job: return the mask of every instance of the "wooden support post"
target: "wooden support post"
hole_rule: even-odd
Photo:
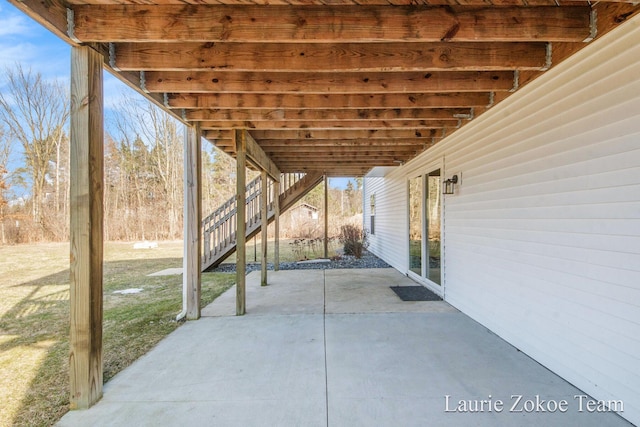
[[[102,397],[103,382],[102,331],[103,323],[103,169],[104,158],[103,99],[103,57],[88,46],[72,47],[71,56],[70,162],[70,354],[69,359],[70,381],[70,409],[87,409]]]
[[[201,137],[199,125],[191,127],[185,127],[184,150],[184,244],[183,269],[183,309],[188,320],[195,320],[200,318],[201,289],[201,248],[202,244],[201,221]]]
[[[246,312],[246,278],[245,274],[246,268],[246,169],[246,148],[245,131],[235,130],[234,135],[236,146],[236,152],[237,172],[236,177],[237,181],[236,200],[236,253],[237,257],[236,268],[236,315],[244,315]]]
[[[328,178],[326,174],[324,177],[324,259],[328,258],[328,200]]]
[[[267,235],[268,227],[268,176],[266,170],[261,171],[261,184],[262,188],[261,195],[261,248],[261,286],[267,286],[267,267],[268,233]]]
[[[273,194],[274,212],[274,271],[279,271],[279,248],[280,208],[279,198],[280,194],[280,181],[275,181],[273,187],[274,196]]]

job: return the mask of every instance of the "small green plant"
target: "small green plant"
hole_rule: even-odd
[[[344,253],[346,255],[352,255],[359,259],[362,257],[363,252],[368,246],[368,232],[365,230],[352,225],[342,225],[339,240],[343,245]]]

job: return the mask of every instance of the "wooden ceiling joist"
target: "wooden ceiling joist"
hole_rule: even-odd
[[[340,160],[351,160],[356,163],[367,160],[368,161],[375,161],[383,159],[395,159],[411,157],[415,154],[415,150],[412,152],[405,151],[389,152],[378,152],[377,150],[361,151],[359,153],[349,152],[337,152],[326,150],[328,151],[313,151],[313,153],[307,153],[307,155],[313,155],[315,160],[313,161],[318,161],[335,159]],[[297,161],[301,159],[297,152],[281,153],[283,152],[277,152],[270,155],[275,162],[284,160],[291,161]]]
[[[434,42],[449,41],[464,42],[487,41],[549,41],[582,42],[590,36],[590,8],[586,6],[560,7],[516,7],[502,8],[428,7],[348,6],[338,7],[316,6],[262,6],[240,5],[229,6],[191,5],[74,5],[74,36],[84,42],[187,42],[298,43],[311,41],[315,43],[410,42]]]
[[[328,139],[324,140],[320,139],[308,140],[286,139],[261,140],[260,144],[266,152],[282,150],[291,150],[294,146],[297,151],[311,151],[319,149],[323,147],[333,147],[336,149],[365,149],[373,147],[381,151],[397,149],[401,150],[405,147],[419,147],[424,148],[426,144],[431,142],[433,138],[423,139],[416,138],[408,139],[356,139],[334,140]]]
[[[485,71],[521,69],[526,70],[544,70],[550,68],[549,42],[502,42],[480,43],[469,42],[453,43],[444,42],[424,43],[338,43],[334,44],[316,43],[199,43],[191,42],[169,43],[143,43],[119,43],[114,45],[115,66],[118,70],[175,71],[215,70],[222,71],[340,72],[376,71],[380,72],[433,71]]]
[[[271,147],[264,152],[276,159],[286,157],[305,156],[313,156],[317,155],[317,158],[321,158],[324,156],[344,157],[356,159],[362,156],[381,156],[412,155],[423,149],[423,145],[417,146],[394,146],[376,147],[368,150],[363,148],[355,147],[337,147],[331,148],[325,147],[325,150],[321,150],[320,147],[312,147],[298,148],[293,155],[290,147]]]
[[[147,4],[168,5],[177,5],[182,6],[186,4],[201,5],[251,5],[274,6],[333,6],[337,7],[352,6],[441,6],[445,5],[454,6],[478,6],[486,7],[489,5],[503,7],[522,6],[526,7],[535,6],[557,6],[561,5],[570,6],[587,4],[587,2],[559,0],[490,0],[464,0],[464,2],[457,0],[329,0],[210,0],[144,0]],[[78,5],[120,5],[127,4],[134,5],[144,3],[140,0],[69,0],[69,4]],[[602,3],[634,3],[634,0],[601,0]],[[61,0],[48,0],[48,2]]]
[[[251,130],[250,133],[257,141],[270,140],[326,140],[343,141],[361,139],[377,140],[381,139],[385,140],[402,139],[427,139],[443,137],[450,134],[447,129],[377,129],[341,130],[337,129],[331,130],[288,130]],[[209,130],[206,134],[208,138],[211,132],[218,132]]]
[[[379,93],[437,93],[460,92],[490,92],[509,91],[515,88],[516,75],[514,71],[465,71],[403,72],[397,73],[377,72],[363,73],[357,72],[335,73],[258,72],[206,71],[181,72],[176,71],[145,71],[145,87],[147,91],[161,93],[256,93],[309,94],[352,93],[358,94]]]
[[[351,130],[342,130],[338,129],[328,130],[249,130],[262,147],[273,145],[302,145],[306,144],[327,145],[342,145],[361,144],[365,145],[412,144],[423,141],[439,140],[454,131],[450,129],[417,129]],[[233,145],[233,139],[229,136],[232,131],[224,129],[203,130],[203,136],[216,145],[220,144]]]
[[[463,92],[459,93],[428,94],[416,93],[392,94],[292,94],[286,95],[262,94],[170,94],[167,100],[169,108],[192,109],[294,109],[298,110],[321,109],[372,109],[384,108],[388,109],[403,108],[462,108],[485,107],[490,106],[493,98],[492,93],[484,93]]]
[[[355,167],[364,169],[379,166],[397,166],[405,162],[404,160],[398,159],[385,159],[379,160],[375,159],[364,159],[360,161],[353,159],[344,159],[340,160],[330,159],[321,159],[310,162],[306,159],[299,158],[296,160],[288,160],[280,162],[276,161],[276,164],[280,166],[284,172],[299,170],[324,170],[328,168],[351,167]],[[280,165],[286,162],[286,166],[281,166]]]
[[[223,120],[232,121],[236,120],[257,121],[278,121],[287,120],[298,121],[302,120],[311,121],[326,120],[330,121],[379,120],[449,120],[456,121],[463,118],[472,118],[474,113],[472,108],[442,109],[437,108],[417,109],[410,109],[331,109],[317,110],[269,109],[209,110],[205,109],[199,110],[186,110],[186,119],[190,121]]]
[[[424,129],[459,128],[462,124],[462,120],[453,121],[451,120],[370,120],[348,121],[343,120],[337,121],[334,120],[312,121],[281,120],[279,121],[258,121],[254,122],[244,121],[239,122],[233,121],[203,121],[199,123],[203,130],[216,129],[227,127],[234,128],[265,130],[276,129],[291,129],[295,130],[300,129],[366,129],[370,130],[379,129],[414,129],[419,128]]]
[[[448,136],[589,43],[640,12],[638,1],[506,0],[52,0],[8,0],[69,42],[89,44],[105,58],[105,66],[117,77],[185,123],[198,124],[205,137],[231,155],[235,155],[234,135],[253,136],[255,148],[263,149],[262,164],[270,157],[283,172],[319,170],[332,176],[362,175],[375,166],[397,166]]]

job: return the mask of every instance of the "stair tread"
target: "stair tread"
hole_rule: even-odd
[[[284,192],[279,195],[280,203],[281,213],[285,212],[290,208],[299,200],[321,182],[324,174],[318,173],[307,173],[306,175],[287,188]],[[216,249],[215,253],[208,256],[207,248],[205,247],[205,256],[202,264],[202,270],[205,271],[214,268],[236,251],[236,240],[225,237],[222,241],[228,243]],[[235,195],[224,203],[203,221],[203,229],[212,234],[216,233],[219,227],[228,223],[235,216],[236,206],[224,214],[225,221],[218,220],[215,224],[213,228],[207,228],[206,222],[211,221],[220,210],[235,201]],[[258,210],[253,223],[247,230],[246,237],[251,238],[261,230],[261,220]],[[258,190],[257,180],[261,178],[258,177],[247,185],[247,192],[255,188],[255,192],[250,194],[253,201],[261,192],[261,188]],[[275,214],[271,204],[268,214],[268,224],[274,220]],[[228,230],[230,237],[234,234],[236,230]],[[209,243],[205,233],[205,246]]]

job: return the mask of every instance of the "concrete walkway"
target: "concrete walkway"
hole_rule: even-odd
[[[259,272],[250,273],[247,282],[247,316],[235,317],[235,287],[203,310],[203,318],[180,327],[148,353],[105,385],[103,399],[90,410],[69,412],[60,422],[60,426],[429,426],[627,426],[631,425],[614,413],[588,413],[585,398],[576,397],[584,394],[444,302],[402,302],[388,286],[416,285],[393,269],[367,270],[314,270],[269,272],[269,287],[259,287]],[[515,409],[510,409],[519,396],[524,396]]]

